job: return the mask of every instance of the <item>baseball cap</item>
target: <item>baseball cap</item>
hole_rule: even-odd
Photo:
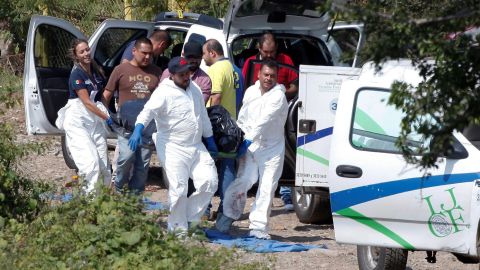
[[[179,56],[172,58],[168,64],[168,69],[171,74],[185,72],[190,70],[190,66],[187,61],[182,57]]]
[[[184,54],[183,54],[185,58],[202,58],[203,51],[202,50],[202,45],[197,42],[193,41],[188,41],[184,46]]]

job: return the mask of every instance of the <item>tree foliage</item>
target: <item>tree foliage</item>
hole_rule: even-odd
[[[14,41],[22,52],[25,45],[29,22],[32,14],[47,15],[64,19],[74,24],[83,32],[87,35],[91,35],[101,22],[108,18],[115,19],[125,19],[125,0],[78,0],[74,1],[66,0],[12,0],[0,5],[0,31],[3,24],[13,36]],[[133,0],[131,6],[133,20],[150,21],[159,13],[163,11],[169,11],[168,0]],[[216,17],[220,17],[224,16],[229,0],[211,0],[207,1],[195,0],[178,0],[177,2],[187,11],[210,15]]]
[[[188,2],[187,8],[192,12],[209,15],[213,17],[219,18],[223,18],[225,16],[227,8],[228,8],[229,2],[228,0],[211,0],[207,1],[201,0],[192,0]]]
[[[372,60],[380,67],[385,60],[407,58],[418,68],[423,80],[417,87],[400,83],[394,83],[389,102],[405,113],[401,126],[402,130],[400,139],[397,144],[402,150],[407,161],[418,164],[425,168],[435,167],[439,157],[447,154],[451,151],[452,131],[461,131],[470,124],[480,122],[480,108],[478,104],[480,99],[480,67],[479,32],[469,35],[467,30],[480,26],[480,2],[476,0],[435,1],[419,0],[398,1],[394,0],[357,1],[349,4],[335,6],[349,18],[364,22],[367,38],[362,54],[363,60]],[[412,132],[422,134],[426,140],[432,142],[428,148],[420,149],[420,155],[415,155],[405,142]]]
[[[27,221],[33,219],[44,206],[45,201],[40,195],[47,190],[48,186],[41,182],[35,182],[23,176],[20,169],[17,166],[17,162],[23,157],[30,153],[34,152],[41,153],[47,145],[38,143],[22,143],[17,140],[16,131],[12,122],[7,120],[5,114],[6,110],[18,104],[18,91],[21,87],[21,79],[2,70],[0,73],[0,164],[0,231],[8,219],[15,219],[21,221]]]

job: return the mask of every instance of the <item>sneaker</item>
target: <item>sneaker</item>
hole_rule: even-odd
[[[271,238],[269,234],[263,231],[257,230],[250,230],[249,235],[249,236],[254,237],[258,239],[270,240]]]
[[[234,220],[224,215],[222,214],[224,213],[218,213],[217,219],[215,223],[215,228],[219,231],[223,233],[227,233],[229,231],[232,224]]]
[[[294,211],[294,207],[293,204],[289,203],[290,204],[285,204],[283,208],[285,209],[283,210],[290,211]]]

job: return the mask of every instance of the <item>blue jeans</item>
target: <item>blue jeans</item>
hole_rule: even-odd
[[[128,189],[137,193],[140,193],[144,191],[146,182],[148,175],[149,164],[152,153],[152,149],[142,146],[138,147],[135,152],[131,151],[128,144],[128,139],[121,136],[118,136],[119,155],[117,161],[117,173],[115,183],[116,191],[122,191],[125,185],[128,185]]]
[[[217,171],[218,173],[218,182],[219,180],[218,188],[220,196],[221,201],[217,212],[222,213],[223,211],[223,201],[225,192],[231,183],[235,180],[236,174],[236,168],[235,159],[222,159],[218,161]]]
[[[288,186],[281,186],[280,189],[279,193],[281,198],[285,205],[286,204],[292,204],[292,200],[291,196],[292,188]]]

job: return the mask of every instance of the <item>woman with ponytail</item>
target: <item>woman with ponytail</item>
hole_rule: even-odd
[[[105,78],[102,72],[91,57],[90,49],[87,40],[77,39],[73,41],[70,53],[74,63],[69,79],[69,97],[67,105],[59,110],[56,122],[56,126],[65,131],[67,146],[76,165],[80,176],[86,182],[84,185],[86,192],[91,192],[100,180],[103,184],[108,184],[111,178],[107,155],[107,145],[106,140],[107,128],[113,123],[105,106],[100,102],[104,85],[105,85]]]

